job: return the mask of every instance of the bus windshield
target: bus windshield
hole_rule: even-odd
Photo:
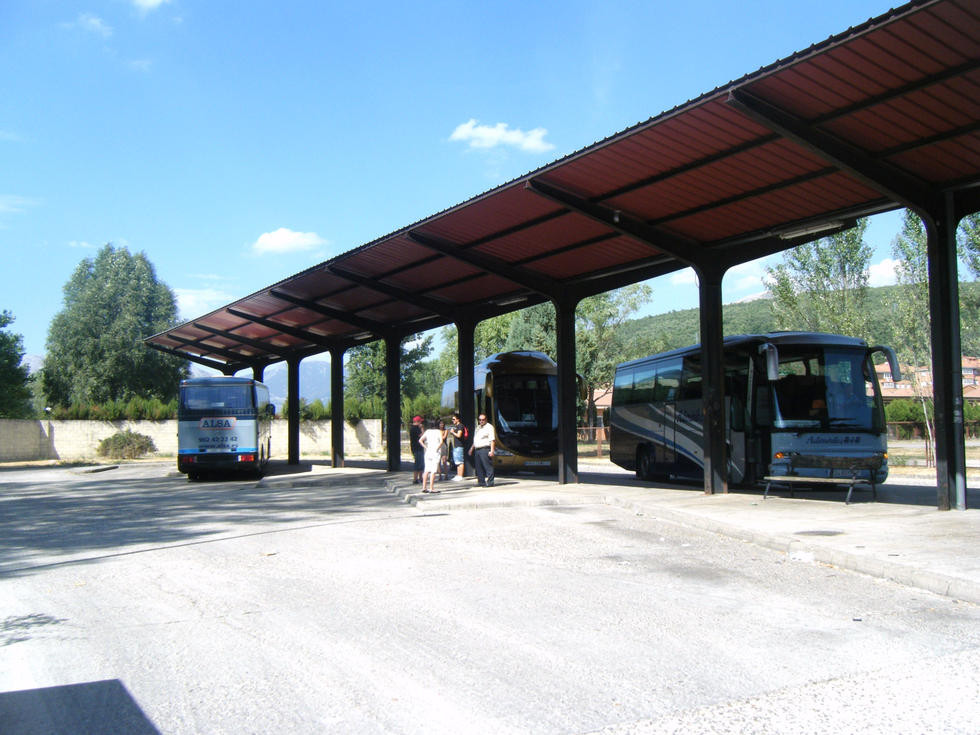
[[[818,429],[825,430],[883,432],[883,422],[880,393],[873,365],[865,350],[838,346],[807,345],[803,346],[781,345],[779,349],[779,378],[773,385],[775,409],[775,427],[787,429]]]
[[[502,435],[513,434],[536,434],[549,432],[554,433],[557,429],[557,403],[552,397],[557,394],[557,377],[547,375],[527,375],[505,374],[495,377],[494,383],[497,432]]]
[[[239,383],[237,384],[203,384],[182,386],[180,393],[180,409],[188,411],[224,411],[247,410],[253,408],[252,389],[250,385]]]

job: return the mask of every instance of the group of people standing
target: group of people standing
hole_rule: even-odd
[[[414,417],[408,433],[414,461],[414,484],[423,484],[423,493],[438,493],[434,488],[436,477],[447,480],[452,473],[451,481],[461,482],[465,475],[465,453],[473,457],[479,486],[494,486],[493,460],[496,438],[494,428],[483,413],[479,414],[477,430],[471,436],[469,429],[464,426],[458,413],[453,413],[448,427],[442,419],[424,421],[420,415]]]

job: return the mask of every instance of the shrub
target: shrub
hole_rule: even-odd
[[[888,402],[885,407],[886,420],[893,422],[920,422],[924,419],[921,404],[907,399],[898,399]]]
[[[378,399],[374,398],[362,401],[355,399],[344,400],[344,416],[349,425],[356,426],[359,421],[363,419],[384,418],[384,403]]]
[[[329,420],[331,416],[329,403],[325,406],[320,398],[305,406],[306,412],[305,419],[315,421]]]
[[[403,424],[407,425],[411,422],[411,418],[417,415],[422,416],[425,420],[440,418],[438,417],[447,418],[452,412],[452,410],[441,406],[440,398],[436,396],[421,395],[413,398],[403,397],[401,407],[401,413]]]
[[[126,430],[115,434],[105,439],[100,443],[97,451],[99,455],[115,459],[135,459],[156,450],[155,444],[150,437],[132,431]]]

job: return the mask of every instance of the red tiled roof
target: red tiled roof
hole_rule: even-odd
[[[401,336],[465,319],[479,319],[553,298],[577,299],[695,264],[704,267],[729,266],[779,251],[849,225],[857,217],[891,209],[947,191],[965,192],[980,181],[980,12],[975,0],[918,0],[485,193],[146,340],[150,346],[231,370],[350,346],[390,335]]]

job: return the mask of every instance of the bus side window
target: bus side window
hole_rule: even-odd
[[[614,380],[613,405],[622,405],[631,403],[633,399],[633,368],[625,368],[616,372]]]
[[[654,365],[637,368],[634,378],[633,399],[634,402],[646,403],[654,401],[655,381],[656,369]]]
[[[669,362],[660,366],[657,372],[657,376],[655,396],[655,401],[664,401],[669,402],[677,400],[677,396],[680,385],[681,373],[682,366],[679,357],[677,360]]]

